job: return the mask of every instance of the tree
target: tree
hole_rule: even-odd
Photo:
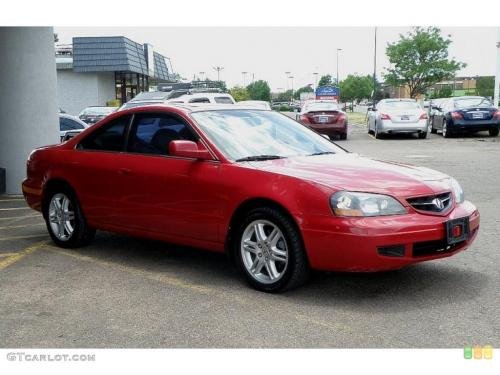
[[[318,83],[318,87],[320,86],[324,86],[333,85],[332,76],[329,74],[321,76],[321,77]]]
[[[274,97],[273,101],[278,102],[290,102],[292,98],[292,90],[287,90],[287,91],[280,93]]]
[[[295,91],[294,94],[293,93],[295,99],[300,99],[300,94],[304,92],[314,92],[314,91],[311,86],[312,85],[307,85],[305,86],[300,88]]]
[[[373,90],[373,78],[370,76],[348,75],[344,80],[340,82],[339,86],[340,90],[340,98],[342,102],[349,102],[354,100],[358,100],[370,98]]]
[[[448,59],[448,48],[452,41],[448,38],[443,38],[440,33],[440,29],[435,27],[422,28],[416,27],[405,35],[400,35],[400,40],[393,43],[389,43],[386,49],[386,54],[391,64],[391,68],[386,68],[387,72],[384,74],[385,82],[394,86],[408,86],[411,98],[415,98],[420,94],[424,94],[428,88],[443,80],[453,78],[456,72],[466,66],[466,64],[452,59]]]
[[[246,88],[240,86],[236,86],[232,88],[231,88],[229,92],[232,96],[237,102],[247,100],[251,99],[250,98],[250,96]]]
[[[477,95],[483,96],[486,97],[493,97],[494,95],[494,88],[495,84],[494,81],[494,77],[479,77],[476,81],[476,89]]]
[[[262,80],[257,80],[246,87],[247,92],[248,90],[249,95],[252,100],[257,100],[270,101],[271,97],[271,91],[269,85],[266,81]]]

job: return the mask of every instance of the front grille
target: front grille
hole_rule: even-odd
[[[450,207],[451,209],[452,201],[451,193],[447,192],[442,194],[422,197],[411,198],[407,199],[408,203],[417,210],[429,212],[439,213],[446,212]]]

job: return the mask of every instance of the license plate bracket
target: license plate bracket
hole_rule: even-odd
[[[469,236],[469,217],[464,217],[450,220],[445,223],[446,229],[446,236],[447,244],[451,245],[467,240]]]

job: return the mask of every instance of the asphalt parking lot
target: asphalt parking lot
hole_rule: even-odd
[[[308,284],[301,288],[281,295],[268,295],[248,288],[224,256],[162,243],[100,232],[91,246],[75,250],[62,250],[51,245],[41,215],[27,208],[21,197],[0,197],[0,342],[2,347],[111,347],[115,348],[188,347],[320,347],[347,348],[397,347],[406,348],[462,347],[473,344],[500,347],[500,253],[497,232],[500,227],[500,137],[490,138],[485,134],[472,137],[445,139],[436,134],[425,140],[404,136],[376,140],[367,134],[363,126],[351,125],[349,139],[340,143],[351,151],[378,158],[421,165],[441,170],[456,177],[462,184],[467,198],[476,204],[482,215],[479,237],[471,248],[451,258],[415,265],[401,270],[376,274],[315,273]]]

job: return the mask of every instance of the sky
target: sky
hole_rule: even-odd
[[[71,43],[73,36],[125,36],[139,43],[149,43],[154,46],[154,50],[170,58],[175,72],[190,80],[195,76],[203,78],[217,79],[217,74],[213,67],[220,66],[224,68],[220,73],[221,80],[225,80],[228,87],[250,83],[253,78],[269,81],[272,91],[282,91],[288,88],[298,88],[308,84],[315,84],[315,71],[320,76],[324,74],[337,75],[336,61],[338,48],[342,49],[338,54],[340,80],[351,74],[373,74],[374,34],[374,27],[332,27],[326,28],[304,27],[98,27],[54,27],[61,44]],[[441,27],[442,34],[451,36],[452,42],[448,55],[468,64],[459,74],[458,76],[495,75],[497,28],[491,27]],[[380,79],[385,67],[390,66],[385,54],[386,44],[398,40],[400,34],[408,32],[410,27],[378,27],[377,32],[377,75]],[[285,72],[290,72],[294,79],[287,78]],[[248,72],[244,78],[243,71]]]

